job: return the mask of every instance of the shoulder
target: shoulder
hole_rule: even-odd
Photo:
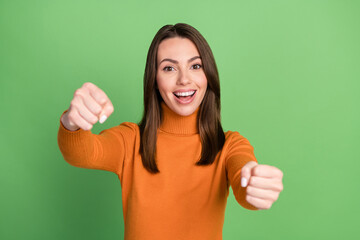
[[[225,143],[228,143],[240,141],[245,139],[245,140],[247,139],[238,132],[236,131],[228,131],[226,132],[225,133]]]
[[[236,131],[229,131],[225,132],[225,142],[224,147],[226,150],[228,156],[230,156],[237,153],[245,151],[253,151],[254,149],[252,145],[250,144],[249,140],[238,132]]]
[[[139,132],[140,130],[138,124],[131,122],[124,122],[120,124],[119,127],[123,129],[126,129],[128,131]]]

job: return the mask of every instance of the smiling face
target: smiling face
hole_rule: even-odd
[[[183,116],[191,115],[200,105],[204,97],[207,87],[207,80],[202,67],[202,62],[198,51],[195,44],[187,38],[174,37],[163,40],[159,45],[157,56],[157,71],[156,78],[158,89],[162,98],[168,107],[176,113]]]

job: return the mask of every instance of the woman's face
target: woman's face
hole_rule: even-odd
[[[186,38],[175,37],[163,40],[159,46],[157,56],[157,66],[158,66],[156,79],[158,88],[162,98],[169,108],[179,115],[186,116],[191,115],[200,105],[207,89],[207,80],[203,70],[200,55],[194,43],[190,40]]]

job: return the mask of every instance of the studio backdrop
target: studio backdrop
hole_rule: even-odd
[[[359,154],[360,136],[359,125],[360,83],[360,1],[313,0],[303,1],[275,0],[198,1],[62,0],[0,0],[0,102],[1,106],[0,143],[0,239],[123,239],[124,227],[120,181],[114,173],[73,167],[64,160],[57,144],[57,134],[61,115],[69,106],[75,90],[90,81],[103,89],[114,105],[114,112],[103,125],[97,123],[91,131],[95,134],[124,122],[140,122],[143,109],[143,77],[147,52],[153,37],[162,25],[182,22],[194,26],[207,40],[212,50],[219,70],[221,89],[221,113],[224,130],[237,131],[249,140],[259,163],[275,166],[284,172],[284,189],[270,210],[252,211],[245,209],[238,204],[230,188],[223,230],[223,239],[353,239],[358,234],[360,163]]]

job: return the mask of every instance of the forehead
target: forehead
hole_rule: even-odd
[[[160,61],[164,58],[169,58],[180,61],[186,61],[190,58],[196,56],[200,56],[196,46],[192,41],[187,38],[173,37],[175,38],[169,38],[162,41],[159,45],[157,57],[157,61],[159,62]]]

